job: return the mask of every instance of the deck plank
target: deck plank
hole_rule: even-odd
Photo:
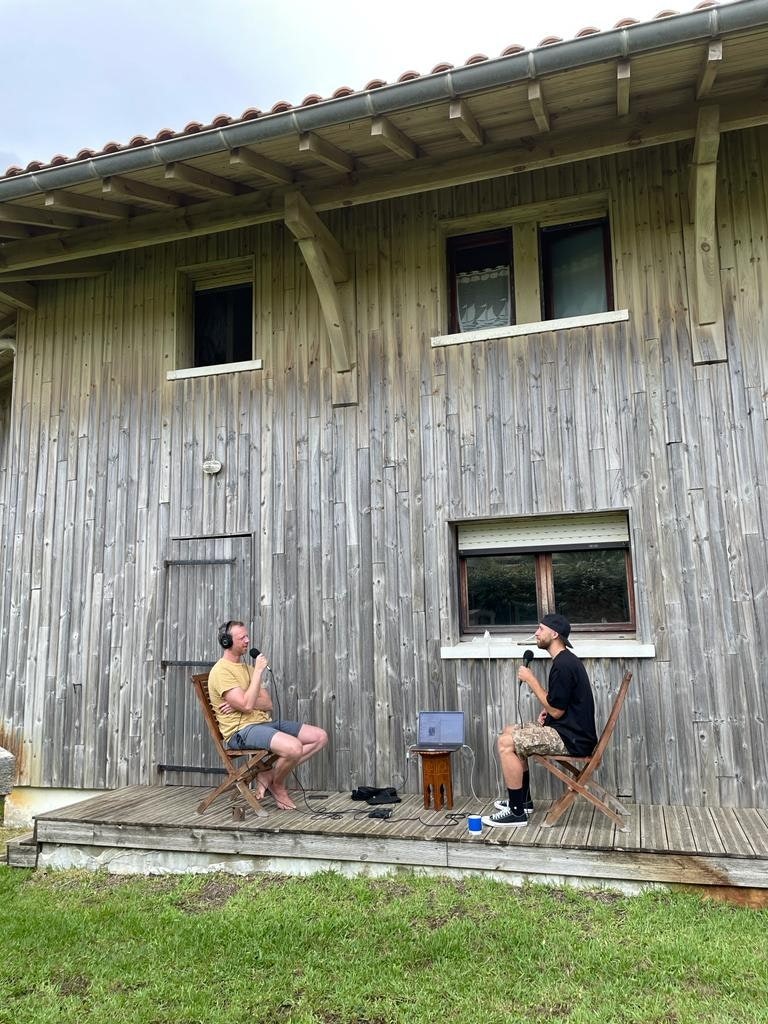
[[[223,797],[200,816],[196,808],[209,789],[201,786],[171,787],[129,787],[37,816],[43,844],[73,844],[88,848],[181,852],[193,856],[206,855],[247,857],[273,865],[298,859],[329,863],[344,862],[485,871],[509,877],[577,875],[582,878],[727,884],[768,889],[768,810],[630,805],[626,833],[587,802],[579,799],[554,828],[542,827],[549,805],[540,803],[525,829],[484,829],[480,835],[468,833],[466,814],[478,812],[477,799],[457,797],[452,811],[424,809],[420,795],[406,794],[387,820],[368,818],[369,805],[353,801],[349,793],[331,793],[320,801],[311,793],[296,793],[297,812],[278,811],[269,796],[264,802],[265,815],[259,816],[248,809],[243,821],[233,819],[231,799]]]

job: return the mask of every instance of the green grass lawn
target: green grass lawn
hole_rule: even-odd
[[[635,897],[534,886],[518,889],[487,880],[445,880],[399,876],[383,880],[348,880],[332,873],[303,878],[268,875],[243,879],[221,875],[132,878],[74,872],[42,874],[0,867],[0,1022],[191,1024],[195,1022],[321,1022],[325,1024],[411,1022],[502,1024],[557,1022],[656,1022],[660,1024],[768,1022],[768,912],[736,908],[687,894],[651,893]]]

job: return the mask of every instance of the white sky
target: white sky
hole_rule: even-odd
[[[32,158],[47,161],[58,152],[72,157],[81,148],[101,149],[108,141],[126,142],[134,135],[154,136],[161,128],[181,129],[191,120],[209,123],[219,112],[238,117],[248,106],[268,110],[280,98],[297,104],[311,92],[327,97],[342,84],[358,89],[375,77],[394,82],[406,69],[427,73],[440,61],[460,65],[478,51],[494,58],[512,42],[533,48],[548,34],[570,38],[587,25],[609,30],[623,16],[646,21],[668,5],[659,0],[401,0],[169,0],[0,0],[0,30],[4,43],[0,77],[0,175],[11,164],[25,166]],[[671,0],[673,10],[692,11],[697,0]]]

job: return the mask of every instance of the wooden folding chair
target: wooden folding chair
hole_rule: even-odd
[[[258,774],[268,769],[278,757],[270,751],[263,749],[245,749],[230,750],[225,746],[210,698],[208,688],[209,672],[192,675],[192,683],[203,712],[203,716],[227,774],[226,779],[198,805],[197,811],[200,815],[222,794],[229,792],[234,800],[238,792],[258,815],[262,813],[262,806],[249,786]],[[244,758],[248,759],[243,766],[238,766],[235,761]]]
[[[565,755],[531,755],[530,760],[543,765],[551,774],[565,783],[568,788],[564,794],[552,804],[543,824],[544,828],[553,826],[580,794],[599,810],[617,823],[622,831],[628,831],[621,816],[629,813],[616,797],[609,793],[591,777],[600,765],[613,732],[626,696],[633,674],[626,671],[608,719],[591,756],[580,757]]]

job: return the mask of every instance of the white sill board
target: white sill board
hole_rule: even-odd
[[[167,371],[167,381],[233,373],[242,371],[261,370],[264,362],[260,359],[253,359],[244,361],[234,362],[203,367],[195,367]]]
[[[524,324],[518,324],[495,328],[434,337],[430,340],[432,347],[436,347],[524,336],[533,334],[621,322],[629,320],[629,310],[619,310]]]
[[[483,637],[440,648],[440,655],[442,660],[503,659],[521,660],[526,649],[532,650],[535,658],[548,658],[547,653],[536,648],[534,641],[522,639],[518,640],[511,638],[485,640]],[[655,657],[655,645],[631,639],[582,639],[576,636],[571,638],[574,652],[579,658],[624,659]]]

